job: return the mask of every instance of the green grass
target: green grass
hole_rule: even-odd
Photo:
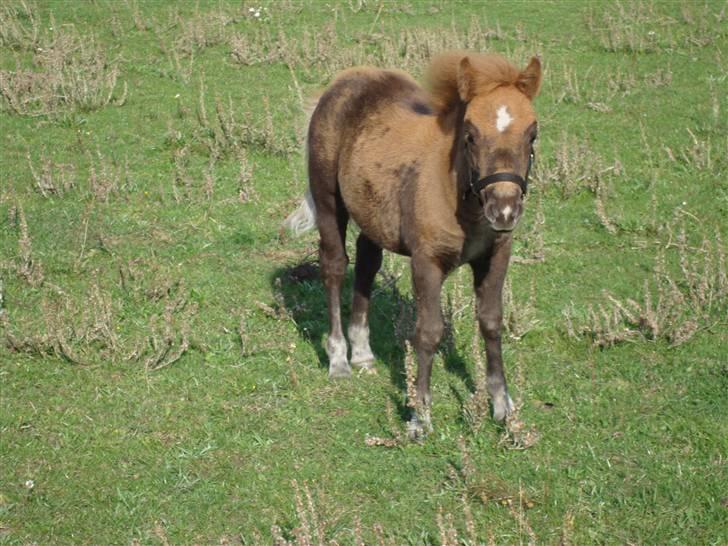
[[[0,98],[0,492],[0,544],[234,544],[271,543],[275,524],[287,540],[316,543],[316,520],[327,543],[447,544],[448,513],[463,543],[471,544],[462,499],[467,499],[479,542],[502,544],[724,544],[728,542],[728,349],[725,282],[718,263],[728,240],[726,49],[725,3],[613,3],[274,2],[258,21],[239,3],[29,3],[33,16],[10,10],[0,17],[0,69],[44,71],[38,48],[58,48],[72,28],[120,71],[111,102],[90,108],[61,103],[50,115],[18,115]],[[453,320],[454,344],[437,355],[433,381],[435,431],[424,443],[368,448],[366,437],[390,438],[406,421],[403,344],[394,336],[394,323],[412,302],[406,260],[386,258],[385,271],[402,275],[393,286],[380,276],[370,322],[379,375],[330,384],[322,342],[328,327],[320,280],[293,281],[292,267],[315,258],[316,234],[293,240],[278,228],[305,191],[305,174],[299,146],[304,117],[299,96],[316,94],[343,60],[362,57],[421,73],[429,44],[463,45],[466,38],[522,62],[536,52],[547,67],[541,96],[535,101],[541,125],[535,181],[515,253],[526,258],[539,249],[536,230],[542,233],[544,261],[512,264],[509,276],[522,337],[505,337],[504,356],[512,391],[523,403],[521,419],[540,434],[530,450],[511,450],[502,427],[488,420],[476,434],[462,412],[473,388],[472,317],[467,271],[448,281],[447,294],[465,310]],[[661,254],[683,317],[696,322],[695,334],[679,345],[622,320],[615,332],[632,331],[628,339],[600,348],[588,310],[610,305],[603,291],[644,304],[643,282],[651,278]],[[26,155],[38,173],[46,160],[58,185],[61,165],[72,166],[74,187],[45,197],[37,190]],[[315,58],[267,56],[284,35],[291,49],[305,43],[306,32],[322,44]],[[251,66],[234,62],[229,41],[233,35],[247,36],[257,57]],[[216,100],[232,112],[236,142],[226,141],[214,110]],[[587,146],[571,152],[572,170],[560,177],[557,153],[565,140]],[[704,277],[714,302],[697,311],[690,298]],[[88,182],[92,166],[112,191],[106,200]],[[244,148],[252,177],[240,182],[240,151]],[[387,41],[412,48],[406,59],[385,48]],[[37,24],[37,44],[27,37],[10,32]],[[27,222],[31,253],[22,247],[21,211]],[[615,233],[608,231],[595,206],[598,195]],[[681,262],[699,273],[694,284],[681,272]],[[27,280],[28,256],[43,275]],[[176,360],[158,351],[168,338]],[[571,312],[577,331],[570,337],[566,316]],[[590,173],[617,165],[599,176],[600,191]],[[546,223],[535,226],[539,200]],[[161,370],[147,369],[155,353]],[[241,185],[253,198],[240,200]],[[58,338],[71,346],[65,357]],[[200,121],[202,100],[209,121]],[[653,299],[660,288],[650,279]]]

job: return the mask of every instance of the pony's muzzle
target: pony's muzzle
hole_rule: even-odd
[[[505,182],[494,185],[499,187],[502,183],[505,188],[488,188],[482,192],[482,197],[485,217],[494,231],[510,231],[514,229],[520,219],[523,208],[523,196],[520,187],[509,182]]]

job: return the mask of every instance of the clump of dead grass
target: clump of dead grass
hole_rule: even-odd
[[[29,150],[27,156],[27,162],[34,184],[33,188],[44,197],[49,197],[56,196],[61,197],[67,192],[77,186],[75,165],[58,163],[54,162],[47,156],[45,151],[41,152],[38,164],[35,165]]]
[[[15,267],[18,275],[32,287],[37,288],[42,286],[45,278],[41,262],[34,256],[28,224],[24,210],[21,204],[16,205],[14,215],[16,219],[19,236],[18,241],[18,253]]]
[[[270,153],[286,155],[298,149],[296,137],[277,129],[273,119],[272,112],[268,98],[264,97],[262,101],[263,123],[257,121],[250,112],[239,112],[235,107],[230,96],[225,103],[218,96],[214,100],[214,114],[208,114],[206,99],[206,87],[201,79],[196,112],[196,126],[193,137],[207,148],[210,156],[217,159],[229,155],[236,155],[250,148],[257,148]]]
[[[102,153],[98,145],[95,154],[87,153],[89,165],[87,188],[90,195],[99,202],[108,203],[112,197],[119,194],[130,186],[130,176],[127,157],[122,163],[114,158],[109,158]]]
[[[611,165],[598,153],[594,151],[587,142],[562,132],[558,141],[555,142],[552,156],[538,161],[534,168],[534,177],[539,185],[548,191],[551,187],[556,189],[564,199],[586,190],[596,194],[602,179],[607,176],[624,176],[624,169],[620,161],[616,158]]]
[[[328,504],[324,495],[320,488],[317,492],[317,499],[314,498],[309,485],[305,480],[301,486],[296,479],[291,481],[294,491],[294,504],[297,521],[297,525],[287,533],[294,539],[289,541],[285,536],[284,531],[277,525],[272,525],[271,532],[275,546],[324,546],[333,542],[327,540],[327,536],[333,533],[330,529],[335,526],[338,519],[335,515],[325,510]],[[361,534],[356,537],[357,543],[361,543]],[[361,529],[359,524],[359,533]]]
[[[652,276],[645,280],[641,291],[632,298],[619,298],[607,290],[603,290],[603,301],[588,306],[585,312],[579,315],[573,305],[564,311],[566,330],[570,338],[589,338],[595,346],[602,348],[637,339],[664,340],[674,346],[687,342],[702,328],[710,328],[715,317],[725,313],[728,306],[728,278],[726,274],[725,250],[718,231],[713,241],[704,238],[701,245],[697,248],[689,246],[684,228],[677,235],[676,241],[660,249],[655,260]],[[670,267],[670,263],[676,261],[678,267]]]
[[[0,8],[0,46],[16,50],[34,51],[38,46],[41,38],[41,24],[37,15],[38,7],[33,3],[25,0],[15,3],[4,3]]]
[[[120,95],[116,94],[119,72],[118,63],[107,58],[106,54],[94,37],[81,35],[73,25],[57,26],[51,17],[51,29],[48,34],[44,34],[39,45],[34,48],[33,64],[36,68],[32,70],[19,67],[15,70],[0,70],[0,110],[21,116],[40,116],[57,117],[75,111],[91,111],[113,104],[119,106],[125,104],[127,93],[126,82]]]
[[[483,51],[493,49],[493,41],[511,37],[520,43],[528,41],[521,27],[517,27],[510,36],[498,26],[489,26],[481,18],[473,16],[467,28],[405,29],[395,33],[382,34],[371,31],[347,40],[340,34],[335,22],[329,23],[320,28],[304,29],[299,38],[265,27],[259,28],[252,32],[232,35],[229,44],[233,61],[245,65],[266,64],[279,62],[302,74],[309,81],[327,81],[342,69],[363,64],[385,67],[397,67],[419,75],[433,54],[447,49],[463,49]]]
[[[654,3],[643,1],[629,3],[617,2],[607,5],[599,12],[592,8],[587,12],[586,21],[587,28],[597,40],[602,49],[609,52],[620,52],[643,53],[655,52],[674,43],[671,27],[675,20],[658,12]]]
[[[192,329],[197,313],[197,304],[189,301],[188,292],[181,283],[140,271],[137,266],[130,263],[122,267],[121,288],[123,295],[117,295],[113,287],[103,282],[100,272],[95,272],[85,294],[76,294],[56,284],[45,282],[40,293],[39,305],[40,313],[25,317],[20,309],[6,309],[0,328],[0,339],[9,350],[40,355],[54,356],[76,364],[84,365],[108,362],[119,364],[126,362],[140,363],[147,371],[154,371],[173,364],[192,348]],[[143,314],[128,314],[123,308],[131,304],[148,310]]]

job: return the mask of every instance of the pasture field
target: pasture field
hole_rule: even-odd
[[[0,3],[0,544],[728,544],[728,179],[728,5],[725,1],[548,2],[343,1],[185,2],[15,0]],[[475,334],[469,272],[464,268],[449,278],[442,298],[448,329],[433,370],[433,432],[422,444],[405,442],[407,338],[413,329],[413,308],[407,260],[388,255],[375,287],[371,326],[379,374],[340,382],[327,381],[325,300],[318,276],[315,232],[294,240],[279,225],[298,203],[306,187],[302,148],[306,104],[341,68],[363,63],[402,68],[420,77],[432,53],[454,48],[501,52],[522,67],[536,53],[546,67],[542,91],[536,102],[541,132],[525,217],[518,229],[508,284],[503,357],[518,413],[505,427],[489,420],[482,390],[483,350]],[[344,299],[351,293],[351,266]]]

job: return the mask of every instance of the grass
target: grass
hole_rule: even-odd
[[[132,543],[137,544],[454,544],[725,543],[728,505],[728,367],[726,254],[728,203],[726,180],[725,3],[717,2],[542,3],[527,9],[508,3],[309,2],[168,4],[136,2],[51,3],[26,0],[0,8],[0,526],[0,544]],[[388,255],[376,287],[371,324],[379,375],[328,383],[323,341],[327,328],[323,291],[316,272],[316,234],[293,240],[278,227],[304,193],[305,179],[300,147],[306,97],[319,91],[337,70],[357,61],[399,67],[420,74],[430,54],[452,46],[500,51],[521,64],[535,52],[547,67],[537,106],[541,127],[531,195],[510,271],[504,359],[520,414],[506,429],[487,419],[467,271],[448,279],[443,300],[449,331],[433,371],[433,432],[423,444],[405,443],[407,336],[411,330],[412,300],[406,260]]]

